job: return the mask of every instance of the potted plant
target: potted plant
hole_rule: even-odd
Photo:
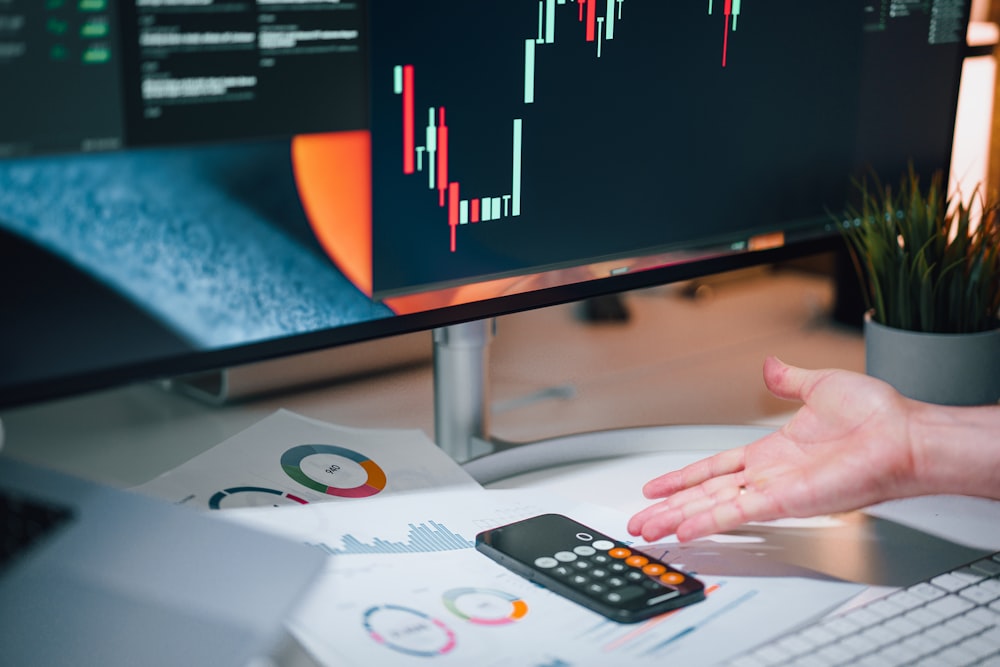
[[[868,308],[865,318],[866,369],[869,374],[885,380],[909,397],[938,403],[962,405],[996,403],[1000,398],[1000,226],[997,207],[988,204],[977,186],[968,202],[946,195],[942,173],[934,174],[925,190],[921,188],[920,179],[911,165],[895,192],[875,179],[859,182],[860,205],[849,206],[842,221],[842,229],[858,273]]]

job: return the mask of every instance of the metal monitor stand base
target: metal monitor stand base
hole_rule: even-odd
[[[488,319],[447,326],[434,330],[434,386],[435,440],[445,453],[460,463],[494,450],[489,437],[490,396],[489,367],[489,347],[495,331],[495,320]]]

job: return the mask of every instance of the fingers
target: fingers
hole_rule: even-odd
[[[643,535],[647,540],[652,532],[657,538],[667,534],[673,534],[679,525],[697,514],[705,512],[746,492],[746,480],[742,471],[728,475],[724,475],[708,480],[701,484],[676,493],[662,501],[639,512],[629,521],[628,528],[633,535]]]
[[[743,469],[745,458],[745,449],[741,447],[733,450],[728,450],[686,466],[680,470],[671,472],[654,479],[644,485],[642,492],[646,498],[662,498],[697,486],[711,479],[737,472]]]
[[[719,503],[710,510],[695,515],[678,526],[675,531],[679,541],[684,542],[732,530],[750,521],[765,521],[779,518],[781,514],[769,494],[750,490],[743,494],[739,495],[725,502]]]
[[[706,481],[702,484],[682,491],[672,495],[666,499],[637,513],[628,523],[628,531],[635,535],[644,534],[648,531],[655,531],[658,535],[671,534],[681,522],[700,512],[709,510],[720,502],[731,499],[740,493],[744,482],[741,472]]]
[[[673,534],[683,542],[731,530],[747,522],[770,520],[781,516],[778,506],[767,493],[731,484],[725,489],[720,489],[713,495],[704,495],[682,502],[676,502],[675,498],[671,498],[641,512],[631,519],[628,525],[629,532],[651,542]]]

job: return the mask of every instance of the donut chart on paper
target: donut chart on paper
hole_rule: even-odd
[[[448,590],[443,596],[444,605],[456,616],[471,623],[482,625],[503,625],[512,623],[524,617],[528,611],[528,606],[523,600],[506,592],[493,589],[465,587]]]
[[[365,613],[363,621],[365,630],[374,641],[398,652],[417,657],[431,657],[446,654],[456,647],[456,634],[441,621],[417,610],[397,605],[388,604],[369,608]]]
[[[216,492],[209,500],[209,509],[223,509],[223,502],[229,507],[255,507],[271,505],[308,504],[306,500],[287,492],[263,487],[247,486],[229,488]],[[235,503],[231,500],[235,498]]]
[[[309,489],[329,495],[347,498],[360,498],[375,495],[385,488],[387,481],[386,474],[379,465],[359,452],[335,445],[319,444],[305,444],[291,448],[283,453],[280,461],[282,469],[291,478]],[[326,475],[319,480],[320,475],[315,471],[325,466],[308,466],[304,465],[309,457],[321,457],[326,464],[337,456],[353,465],[366,478],[361,484],[341,486],[336,485],[336,473],[347,474],[339,464],[329,463],[322,472]],[[311,475],[307,469],[313,469]]]

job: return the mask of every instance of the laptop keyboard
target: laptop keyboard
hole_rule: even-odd
[[[825,619],[777,639],[734,661],[734,667],[758,667],[776,665],[810,666],[859,665],[878,667],[905,665],[951,666],[980,665],[1000,666],[1000,552],[915,584],[882,598]]]
[[[52,533],[72,516],[72,511],[68,508],[38,501],[0,488],[0,570],[4,569],[19,555],[46,536]]]

